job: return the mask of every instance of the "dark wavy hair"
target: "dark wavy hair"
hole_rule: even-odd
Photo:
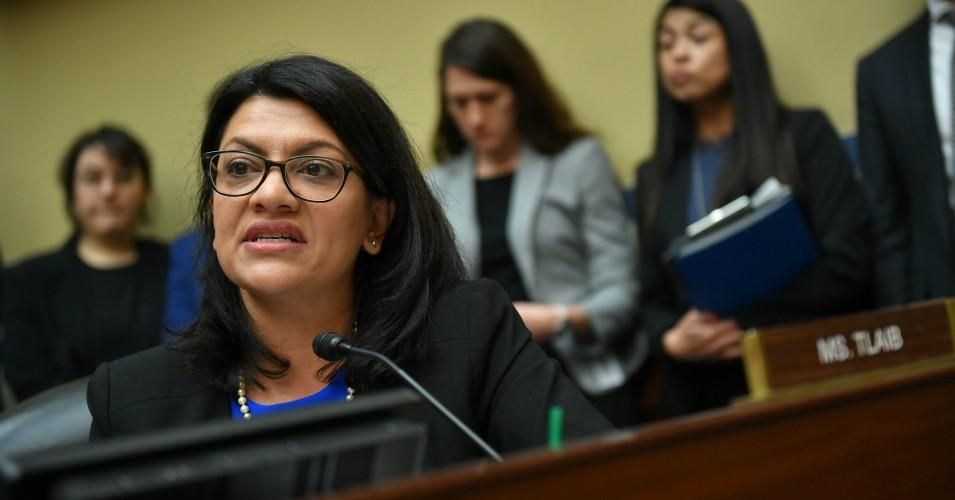
[[[669,0],[661,9],[656,19],[654,35],[654,61],[660,49],[658,35],[664,15],[673,8],[689,8],[710,17],[719,24],[727,41],[730,69],[730,91],[734,109],[734,123],[729,156],[713,197],[713,207],[720,206],[743,194],[751,192],[772,175],[791,186],[798,197],[801,193],[802,183],[797,167],[787,108],[781,103],[771,77],[769,63],[756,26],[746,7],[736,0]],[[695,141],[695,123],[691,107],[674,99],[664,88],[657,63],[655,75],[657,94],[657,123],[654,153],[647,167],[651,169],[649,196],[642,200],[648,219],[640,225],[649,230],[649,222],[654,220],[660,194],[667,175],[681,157],[689,153]]]
[[[310,107],[332,128],[362,170],[362,178],[371,195],[392,200],[396,209],[388,233],[388,242],[376,257],[361,251],[354,270],[357,331],[350,339],[356,345],[383,353],[400,363],[422,358],[426,354],[429,312],[438,294],[465,276],[449,225],[420,172],[416,155],[396,116],[370,84],[346,67],[315,56],[298,55],[255,65],[232,74],[217,85],[209,100],[207,121],[201,143],[201,152],[218,149],[227,123],[240,106],[253,95],[295,99]],[[207,374],[212,382],[224,387],[233,385],[238,368],[276,378],[287,372],[289,362],[267,348],[256,336],[236,285],[224,274],[211,245],[214,235],[211,206],[213,190],[202,172],[195,221],[202,238],[202,249],[208,253],[202,275],[205,289],[197,320],[183,333],[176,346],[192,354],[193,365]],[[376,386],[388,376],[380,366],[356,358],[345,361],[349,385],[362,391]],[[268,366],[257,365],[256,358],[264,360]],[[207,166],[200,159],[200,170]]]
[[[101,145],[110,156],[117,160],[124,169],[141,169],[146,188],[150,191],[152,183],[150,159],[144,147],[132,134],[120,127],[108,124],[104,124],[96,129],[84,132],[71,144],[61,162],[58,173],[58,179],[65,196],[65,207],[76,232],[81,229],[72,208],[75,197],[74,185],[77,163],[80,154],[87,148],[94,145]],[[141,222],[148,222],[145,206],[140,218]]]
[[[587,134],[574,121],[568,109],[548,82],[534,56],[512,30],[499,21],[487,19],[473,19],[459,24],[443,42],[440,54],[439,77],[439,118],[433,141],[433,153],[438,161],[444,161],[462,152],[467,144],[449,113],[443,93],[446,70],[451,66],[459,67],[484,78],[500,82],[509,86],[515,93],[517,127],[523,139],[540,152],[549,155],[558,153],[574,140]]]

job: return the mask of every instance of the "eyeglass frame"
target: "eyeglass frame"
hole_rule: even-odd
[[[359,178],[363,178],[360,169],[354,165],[337,159],[318,155],[299,155],[290,157],[283,161],[274,161],[254,152],[239,150],[214,150],[202,154],[201,156],[205,163],[205,172],[213,190],[220,195],[230,197],[237,197],[248,196],[256,192],[266,180],[272,167],[278,167],[280,171],[283,182],[288,190],[294,197],[310,203],[325,203],[330,202],[337,198],[344,188],[350,173],[354,171]],[[333,196],[325,200],[319,201],[309,199],[295,192],[288,180],[286,169],[286,163],[304,158],[316,158],[341,164],[345,171],[340,186]],[[224,193],[217,189],[212,170],[212,159],[224,153],[235,153],[249,155],[260,159],[266,164],[261,179],[250,191],[242,194],[230,194]]]

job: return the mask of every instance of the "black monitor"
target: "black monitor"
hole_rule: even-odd
[[[353,401],[336,403],[244,421],[221,421],[137,436],[110,439],[85,445],[57,448],[11,457],[0,457],[1,498],[81,500],[115,498],[291,498],[337,491],[359,485],[376,484],[419,472],[424,458],[426,426],[411,416],[421,414],[421,399],[410,390],[401,389],[356,397]]]

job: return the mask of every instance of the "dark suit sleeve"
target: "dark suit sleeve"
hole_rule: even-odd
[[[504,290],[495,282],[485,279],[458,283],[443,292],[433,306],[427,357],[413,362],[409,368],[412,375],[466,425],[475,431],[492,447],[503,454],[544,446],[548,441],[549,410],[554,405],[562,406],[564,414],[564,437],[571,440],[612,430],[611,424],[590,405],[573,382],[565,375],[556,361],[546,356],[539,346],[534,343]],[[425,467],[432,468],[485,456],[462,432],[438,414],[427,419],[429,427]]]
[[[7,380],[18,400],[22,400],[68,380],[60,370],[54,355],[57,345],[53,328],[50,323],[48,296],[45,292],[48,274],[37,261],[29,261],[12,269],[8,275],[10,291],[4,295],[5,341],[4,349],[6,353],[5,368]]]
[[[906,251],[910,238],[908,223],[908,204],[899,171],[900,166],[896,164],[887,148],[888,140],[886,128],[888,124],[880,112],[876,90],[877,81],[872,61],[864,60],[858,65],[856,87],[859,153],[865,189],[873,216],[873,225],[876,254],[876,278],[879,303],[883,305],[906,303],[909,289]]]
[[[820,111],[793,113],[792,124],[799,167],[805,191],[801,205],[820,252],[819,260],[779,294],[758,304],[737,318],[741,325],[747,326],[806,319],[811,316],[825,316],[868,307],[871,303],[872,255],[870,248],[870,221],[862,187],[853,172],[851,164],[833,127]]]
[[[658,359],[669,360],[669,355],[662,347],[662,338],[665,332],[675,324],[686,310],[686,306],[678,304],[672,284],[665,275],[664,267],[660,260],[662,254],[661,245],[666,244],[654,236],[654,222],[649,220],[645,202],[650,195],[649,165],[645,164],[637,168],[637,196],[639,239],[638,252],[638,274],[640,286],[640,301],[643,325],[650,337],[650,345]]]
[[[90,432],[90,441],[94,441],[111,436],[109,413],[109,390],[110,386],[109,379],[110,368],[109,363],[104,363],[97,368],[90,380],[87,387],[87,404],[92,417]]]
[[[571,440],[612,430],[611,424],[586,400],[577,387],[563,372],[555,360],[550,358],[534,343],[506,293],[497,283],[486,279],[461,282],[442,292],[432,308],[429,328],[427,357],[409,362],[408,371],[458,418],[502,454],[543,446],[548,442],[549,410],[554,405],[562,406],[564,414],[564,437]],[[485,457],[482,451],[444,417],[427,410],[428,433],[425,467],[432,468]]]
[[[483,422],[488,442],[505,452],[546,445],[548,436],[549,409],[556,404],[564,408],[564,438],[571,440],[611,430],[612,426],[587,401],[576,386],[563,372],[555,360],[550,358],[532,341],[529,333],[503,290],[491,281],[481,280],[471,290],[466,320],[471,344],[471,367],[473,380],[477,381],[479,418]]]

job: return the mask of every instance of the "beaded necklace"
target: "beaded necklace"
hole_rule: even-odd
[[[250,420],[252,416],[251,410],[248,404],[245,381],[243,372],[240,371],[238,375],[237,397],[237,401],[243,420]],[[355,392],[353,388],[349,386],[346,386],[347,395],[345,399],[347,403],[353,400],[355,396]],[[353,336],[357,331],[357,319],[353,325]]]
[[[239,373],[238,378],[237,401],[243,420],[250,420],[252,417],[252,413],[248,404],[249,402],[246,395],[246,388],[243,374]],[[350,387],[346,387],[347,394],[345,398],[346,403],[351,401],[355,398],[355,393],[354,389]]]

